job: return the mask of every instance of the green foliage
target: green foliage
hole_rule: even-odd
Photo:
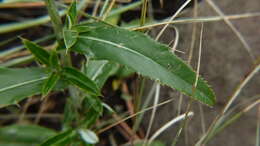
[[[74,1],[69,8],[67,14],[67,22],[68,24],[67,25],[69,29],[74,25],[76,24],[77,20],[77,5],[76,1]]]
[[[25,46],[35,57],[38,61],[46,65],[47,65],[51,64],[49,62],[50,54],[45,50],[41,47],[34,43],[28,40],[24,39],[22,39],[23,42]]]
[[[11,145],[15,146],[17,145],[18,146],[25,145],[30,146],[39,144],[46,140],[46,139],[55,135],[56,135],[56,132],[50,129],[49,129],[34,125],[11,125],[13,126],[9,126],[0,128],[0,145],[3,146]]]
[[[81,72],[76,69],[68,67],[64,67],[66,68],[63,68],[62,73],[65,78],[71,83],[77,86],[82,89],[88,93],[95,95],[101,95],[98,87],[94,82]]]
[[[60,64],[58,55],[56,51],[52,51],[49,59],[51,69],[52,68],[58,70],[60,70]]]
[[[42,68],[12,68],[14,69],[8,68],[0,68],[0,83],[1,81],[0,88],[0,107],[4,107],[13,104],[18,104],[18,102],[29,96],[35,95],[41,93],[43,84],[48,78],[48,74],[49,74],[46,69]],[[66,85],[63,81],[59,81],[55,87],[54,89],[57,90],[63,89],[67,86]]]
[[[95,125],[96,120],[102,115],[103,111],[103,107],[102,103],[98,97],[92,96],[86,96],[83,102],[82,107],[82,114],[85,115],[81,122],[80,122],[83,127],[90,128],[94,123]]]
[[[147,36],[143,34],[138,32],[134,32],[119,28],[106,25],[101,23],[97,24],[90,23],[77,26],[74,28],[80,31],[77,43],[73,47],[74,50],[85,54],[91,55],[98,59],[104,59],[114,61],[127,66],[135,70],[139,74],[146,76],[159,82],[162,84],[165,84],[180,91],[185,94],[193,97],[193,98],[211,106],[215,103],[215,96],[212,90],[202,78],[198,78],[198,83],[195,90],[193,90],[196,78],[196,73],[187,65],[180,59],[175,55],[171,53],[168,47],[157,42],[151,39]],[[84,33],[84,28],[92,27],[97,26],[91,30],[87,29]]]
[[[42,88],[42,95],[44,96],[48,94],[55,86],[60,77],[60,75],[56,73],[52,73],[45,82]]]
[[[93,80],[94,80],[96,84],[97,84],[100,89],[102,88],[105,82],[108,78],[109,77],[113,75],[118,71],[119,65],[115,63],[107,61],[108,60],[90,60],[86,63],[84,71],[85,73],[85,74]]]
[[[49,146],[53,145],[58,146],[63,146],[68,144],[71,143],[71,142],[73,139],[76,133],[74,132],[76,131],[71,130],[67,130],[67,131],[59,133],[60,134],[56,134],[56,135],[51,137],[41,144],[40,146]]]
[[[16,104],[20,101],[30,96],[41,94],[44,96],[55,90],[61,90],[68,89],[68,97],[66,101],[63,124],[63,130],[57,133],[43,127],[15,125],[10,127],[5,127],[0,129],[0,144],[9,144],[9,142],[20,143],[28,145],[33,144],[41,144],[41,146],[57,145],[63,146],[77,143],[88,145],[96,144],[99,140],[98,137],[92,129],[99,118],[102,116],[104,107],[113,113],[114,111],[100,99],[101,94],[101,90],[108,78],[114,75],[120,77],[124,77],[135,72],[163,84],[175,89],[205,104],[212,106],[215,102],[215,96],[212,90],[206,82],[200,76],[195,88],[196,77],[196,73],[183,61],[174,54],[170,52],[170,48],[153,40],[143,33],[126,30],[115,26],[110,25],[102,21],[77,24],[78,16],[77,2],[73,2],[67,12],[65,25],[63,26],[56,7],[53,1],[46,0],[47,7],[54,26],[55,34],[57,37],[58,44],[57,48],[47,51],[42,47],[26,39],[22,39],[25,46],[32,54],[43,66],[37,67],[19,68],[0,68],[0,107]],[[71,53],[80,53],[85,57],[81,67],[75,67],[71,60]],[[158,146],[162,146],[161,142],[155,142],[151,145]],[[119,16],[116,16],[115,22],[118,22]],[[11,141],[14,137],[16,141]],[[138,5],[142,3],[138,2]]]
[[[76,43],[77,39],[76,40],[78,33],[78,32],[74,30],[63,29],[65,30],[63,30],[64,42],[67,50],[70,48]]]

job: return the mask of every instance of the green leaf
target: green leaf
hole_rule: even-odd
[[[36,68],[25,68],[21,69],[15,68],[12,69],[8,68],[0,68],[0,83],[1,81],[0,88],[0,108],[6,106],[13,104],[15,104],[29,96],[35,95],[40,93],[44,82],[48,77],[48,73],[46,73],[46,69]],[[59,81],[55,87],[54,89],[57,90],[64,89],[66,86],[65,82]]]
[[[76,25],[77,19],[77,5],[76,1],[74,1],[71,3],[71,7],[70,5],[69,9],[67,13],[67,17],[69,21],[69,25],[70,24],[69,26],[73,26],[75,23]],[[70,28],[72,27],[68,27]]]
[[[125,66],[121,66],[118,70],[115,75],[120,78],[124,78],[134,74],[136,72],[131,68],[129,68]]]
[[[9,126],[0,128],[0,144],[1,146],[8,145],[34,145],[42,143],[42,142],[56,134],[56,132],[50,129],[49,129],[35,125],[11,125],[13,126]]]
[[[119,67],[119,65],[115,63],[107,61],[108,60],[89,60],[86,64],[85,70],[84,71],[87,76],[97,84],[100,89],[101,89],[108,78],[109,77],[112,75],[114,75],[117,71]]]
[[[76,107],[75,109],[75,104],[72,99],[71,97],[66,99],[66,103],[64,109],[64,113],[63,117],[64,117],[62,122],[63,124],[64,129],[66,129],[67,128],[68,130],[77,119],[78,115],[79,117],[78,112]]]
[[[31,53],[35,56],[38,61],[44,64],[49,65],[49,60],[50,54],[45,50],[41,47],[34,43],[26,39],[22,39],[23,43],[27,49],[29,49]]]
[[[60,67],[59,59],[58,55],[56,51],[52,51],[49,59],[50,67],[51,67],[55,69],[59,69]]]
[[[164,84],[176,89],[181,92],[194,98],[195,99],[212,106],[215,102],[215,96],[213,91],[203,79],[199,78],[196,89],[194,91],[193,88],[196,78],[196,73],[186,64],[182,60],[172,53],[170,52],[170,48],[153,40],[147,36],[139,32],[134,32],[119,28],[106,25],[99,25],[93,24],[89,24],[79,25],[81,32],[79,36],[77,41],[73,47],[74,50],[85,54],[93,54],[98,59],[103,59],[117,62],[133,69],[138,73],[160,82],[162,84]],[[87,28],[97,26],[90,31],[82,32],[82,31],[85,26]]]
[[[53,145],[58,146],[62,146],[66,145],[72,141],[74,136],[75,136],[75,132],[72,130],[67,130],[67,131],[60,133],[52,137],[51,137],[41,144],[40,146],[51,146]]]
[[[60,75],[57,73],[53,72],[48,78],[43,85],[42,90],[42,96],[45,96],[46,95],[53,89],[60,78]]]
[[[66,68],[63,68],[63,74],[66,79],[70,82],[82,89],[91,94],[96,95],[101,95],[98,87],[94,82],[81,72],[76,69],[68,67],[64,67]]]
[[[79,132],[80,135],[83,140],[88,144],[94,144],[98,143],[99,140],[96,134],[92,131],[88,129],[80,129]]]
[[[66,51],[67,50],[73,46],[75,44],[77,40],[78,32],[75,30],[71,30],[64,28],[66,29],[63,29],[64,42],[66,47]]]
[[[77,7],[76,1],[74,1],[69,8],[67,12],[67,15],[64,29],[63,30],[64,43],[66,48],[66,52],[68,52],[69,48],[71,48],[76,41],[76,40],[78,33],[76,30],[71,29],[73,25],[75,25],[77,21],[77,9],[76,5]]]
[[[103,106],[101,101],[98,97],[94,96],[93,96],[87,95],[89,96],[86,96],[83,102],[82,107],[82,111],[83,115],[85,115],[84,119],[81,121],[80,122],[81,124],[79,125],[84,125],[84,127],[88,128],[92,126],[92,125],[96,123],[97,119],[102,115],[103,111]]]
[[[95,113],[95,114],[100,115],[102,115],[103,111],[103,106],[101,100],[99,98],[91,96],[86,96],[83,103],[84,105],[82,106],[86,112],[86,116],[87,115],[89,111],[93,110]]]

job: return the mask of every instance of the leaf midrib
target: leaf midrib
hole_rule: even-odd
[[[47,76],[43,77],[42,77],[38,79],[29,80],[24,82],[12,85],[4,88],[0,89],[0,93],[3,92],[4,92],[11,89],[19,87],[25,85],[40,81],[44,80],[48,78]]]
[[[143,57],[150,61],[155,62],[163,68],[164,68],[164,66],[157,62],[142,54],[137,51],[133,51],[133,50],[125,46],[123,46],[119,44],[115,43],[111,41],[109,41],[102,39],[94,37],[86,36],[79,36],[78,38],[88,39],[90,40],[106,43],[116,47],[126,49],[128,51]],[[175,77],[177,77],[189,85],[189,81],[188,83],[187,81],[182,79],[183,78],[179,78],[178,76]],[[199,92],[203,94],[205,97],[205,95],[206,94],[197,88]]]
[[[102,72],[103,68],[104,67],[106,63],[103,63],[98,69],[92,77],[91,79],[94,80],[96,80],[97,76]]]

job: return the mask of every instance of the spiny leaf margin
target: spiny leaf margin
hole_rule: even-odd
[[[127,66],[133,69],[138,73],[148,77],[172,88],[174,88],[191,97],[201,102],[211,106],[215,104],[215,95],[213,91],[207,83],[200,76],[199,78],[196,90],[193,90],[193,86],[196,78],[196,73],[186,64],[177,56],[170,52],[170,48],[153,40],[149,37],[139,32],[135,32],[116,27],[114,27],[99,23],[86,23],[74,27],[74,29],[78,30],[79,34],[77,41],[72,48],[75,51],[85,54],[89,56],[93,56],[97,59],[105,59],[109,60],[114,61]]]

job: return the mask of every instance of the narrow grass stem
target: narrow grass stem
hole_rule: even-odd
[[[141,26],[143,26],[145,23],[147,11],[148,4],[148,0],[141,0],[143,1],[141,14],[140,25]]]
[[[176,12],[170,19],[170,21],[173,21],[182,10],[189,4],[191,0],[187,0]],[[159,40],[159,39],[168,26],[169,24],[169,23],[164,26],[156,37],[155,40]]]
[[[238,96],[243,88],[255,75],[260,69],[260,64],[256,65],[255,67],[244,80],[242,80],[240,84],[238,86],[233,94],[230,98],[228,102],[224,108],[222,112],[223,115],[229,108],[234,101]]]
[[[171,126],[179,121],[180,121],[186,118],[186,114],[181,114],[183,115],[180,115],[171,120],[164,125],[154,133],[151,137],[148,142],[148,145],[150,145],[152,141],[154,141],[160,134]],[[194,115],[194,113],[192,112],[188,112],[187,115],[187,117],[190,117]]]
[[[208,17],[187,18],[181,18],[174,20],[167,19],[163,21],[150,23],[140,27],[141,26],[134,25],[136,26],[127,27],[127,29],[136,30],[149,29],[155,27],[162,26],[160,25],[173,24],[181,24],[194,23],[209,22],[213,22],[220,21],[224,20],[224,18],[220,16],[210,16]],[[258,17],[260,16],[260,12],[257,12],[253,13],[238,14],[230,15],[225,15],[225,18],[229,20],[234,20],[238,19],[254,17]]]
[[[155,116],[155,115],[157,108],[154,108],[152,111],[152,112],[149,123],[148,127],[144,141],[143,146],[147,146],[145,145],[150,144],[146,142],[148,141],[147,140],[151,131],[151,130]],[[154,100],[153,106],[157,105],[159,101],[160,93],[160,85],[161,84],[157,83],[156,88]]]
[[[116,122],[102,129],[97,132],[98,134],[102,133],[115,126],[121,123],[122,122],[132,118],[138,115],[151,110],[153,109],[161,106],[171,102],[172,101],[174,100],[172,99],[168,99],[170,100],[167,100],[158,104],[154,106],[149,107],[138,112],[134,114],[122,119],[122,120]]]
[[[115,0],[111,0],[111,2],[108,7],[104,14],[102,16],[102,20],[105,20],[113,7],[115,3]]]
[[[256,129],[256,145],[254,146],[260,146],[260,106],[258,107],[257,116],[257,123],[256,126],[257,124]]]

